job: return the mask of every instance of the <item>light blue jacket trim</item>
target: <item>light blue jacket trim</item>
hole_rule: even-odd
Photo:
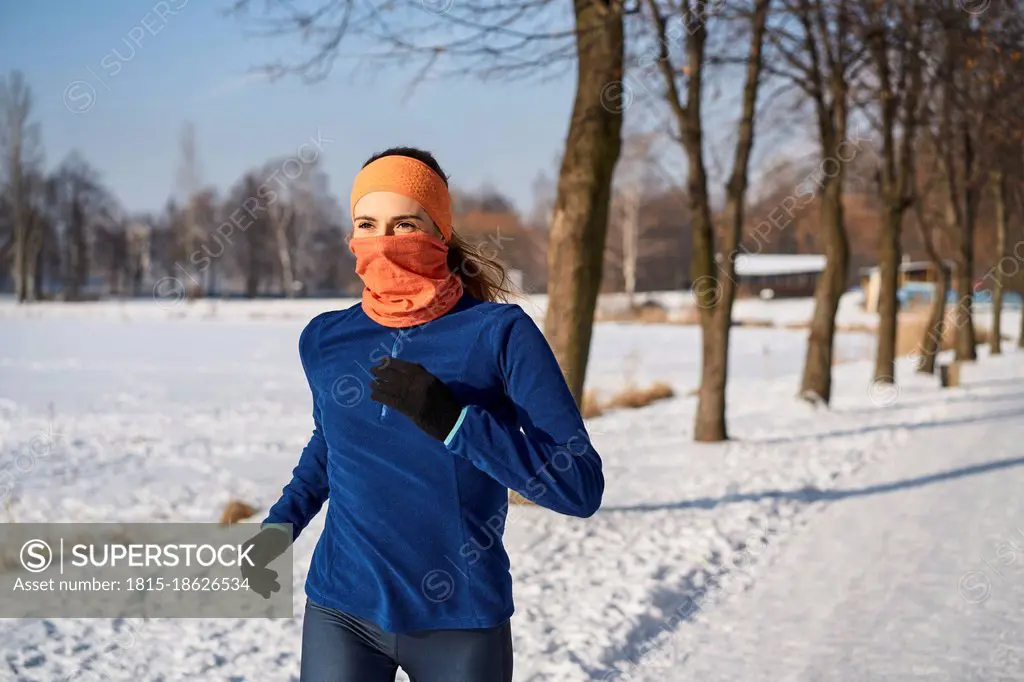
[[[461,426],[466,416],[468,409],[468,405],[461,410],[461,411],[457,421],[444,441],[444,445],[448,447]]]

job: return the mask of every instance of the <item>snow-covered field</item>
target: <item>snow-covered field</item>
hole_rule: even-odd
[[[706,585],[726,582],[740,592],[754,582],[840,478],[874,461],[917,454],[909,435],[913,426],[949,414],[982,414],[1001,385],[986,378],[1024,380],[1024,355],[1014,350],[966,369],[966,387],[945,392],[904,365],[897,390],[870,386],[872,336],[850,333],[839,336],[833,409],[821,412],[794,398],[807,331],[781,328],[736,328],[731,350],[730,421],[733,443],[697,446],[690,440],[699,364],[699,331],[693,326],[602,323],[596,328],[587,385],[603,391],[667,380],[680,396],[640,410],[611,412],[587,423],[605,465],[607,488],[603,509],[590,520],[570,519],[532,506],[511,508],[505,534],[515,578],[517,611],[513,621],[517,682],[616,680],[614,670],[634,669],[634,679],[683,680],[689,651],[662,639],[716,613],[712,604],[680,623],[671,615]],[[309,397],[295,351],[298,333],[310,316],[349,301],[258,302],[160,305],[149,302],[19,306],[0,303],[0,465],[17,483],[0,506],[0,521],[214,521],[229,498],[238,497],[264,508],[275,500],[310,432]],[[295,620],[155,620],[128,634],[122,622],[107,620],[0,620],[0,680],[281,681],[297,680],[303,582],[313,547],[322,527],[322,513],[301,537],[296,548]],[[738,319],[806,320],[812,307],[809,300],[741,303]],[[840,323],[860,322],[864,314],[844,300]],[[1004,316],[1004,331],[1016,338],[1018,313]],[[523,305],[539,318],[545,304],[540,296]]]

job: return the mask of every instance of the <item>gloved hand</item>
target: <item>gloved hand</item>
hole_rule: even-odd
[[[242,545],[244,555],[248,557],[249,563],[243,559],[240,568],[243,579],[247,580],[250,587],[265,599],[269,599],[271,593],[280,591],[280,584],[277,580],[278,573],[271,569],[265,568],[268,564],[282,554],[291,543],[292,539],[287,531],[277,528],[269,527],[263,529]]]
[[[371,383],[371,398],[404,414],[428,435],[443,442],[456,423],[463,408],[449,387],[419,364],[389,357],[383,359],[370,370],[375,379]]]

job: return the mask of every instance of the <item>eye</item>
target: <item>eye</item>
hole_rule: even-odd
[[[365,221],[361,222],[357,224],[357,229],[373,229],[375,224]]]
[[[408,221],[402,221],[396,225],[396,228],[407,230],[415,230],[419,229],[415,223]]]

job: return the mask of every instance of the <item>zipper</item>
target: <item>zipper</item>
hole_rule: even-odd
[[[397,358],[397,350],[400,337],[401,336],[397,336],[394,341],[390,357]],[[382,422],[388,411],[387,405],[381,405],[380,419]]]

